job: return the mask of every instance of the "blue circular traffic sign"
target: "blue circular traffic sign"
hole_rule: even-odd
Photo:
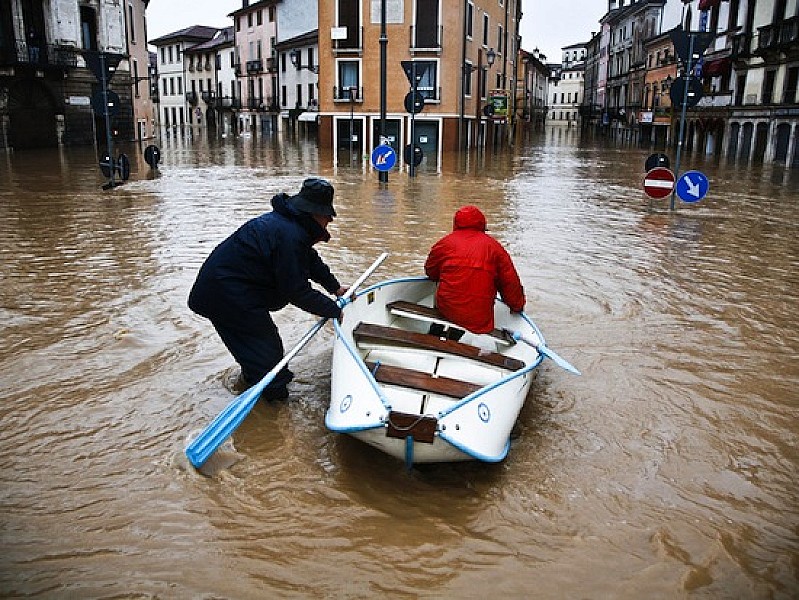
[[[694,170],[683,173],[676,182],[675,192],[683,201],[691,203],[700,201],[707,193],[709,189],[709,181],[706,175],[699,171]]]
[[[387,144],[381,144],[372,150],[371,159],[372,165],[379,171],[390,171],[395,166],[397,159],[397,155],[393,147]]]

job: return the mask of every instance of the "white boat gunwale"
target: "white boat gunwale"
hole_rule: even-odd
[[[486,462],[499,462],[507,456],[510,448],[510,438],[498,454],[486,454],[469,447],[448,435],[446,423],[440,423],[441,419],[476,401],[490,392],[515,380],[526,376],[540,365],[544,357],[540,352],[533,359],[521,369],[509,373],[454,402],[449,406],[432,414],[418,413],[422,416],[434,417],[439,421],[434,435],[439,438],[467,456]],[[336,319],[334,326],[336,341],[341,341],[349,356],[355,363],[381,404],[385,413],[376,416],[374,422],[343,427],[332,422],[329,411],[325,420],[327,428],[333,431],[350,434],[388,427],[388,419],[393,409],[392,403],[384,393],[381,385],[367,366],[356,345],[351,342],[352,328],[344,329]],[[429,282],[428,278],[422,276],[398,278],[379,282],[364,289],[357,294],[359,298],[386,287],[404,283]],[[519,313],[522,319],[539,338],[544,343],[543,335],[535,323],[524,313]],[[413,449],[409,447],[406,451],[406,462],[413,454]],[[408,436],[405,443],[413,445],[419,442]]]

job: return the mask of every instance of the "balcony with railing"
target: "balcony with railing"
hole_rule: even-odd
[[[247,74],[254,74],[263,72],[263,62],[260,58],[255,60],[251,60],[246,62],[246,70]]]
[[[77,60],[78,52],[74,47],[53,44],[29,45],[18,40],[13,46],[0,46],[0,66],[14,66],[29,65],[39,68],[65,69],[77,67]]]
[[[358,103],[363,103],[363,87],[358,87],[348,86],[342,87],[338,86],[334,86],[333,91],[333,100],[337,103],[347,103],[351,102]]]
[[[799,48],[799,17],[795,16],[780,23],[775,23],[762,27],[757,28],[759,33],[756,53],[761,55],[766,53],[775,52],[786,51],[790,48],[796,49]]]
[[[198,102],[198,97],[197,92],[193,91],[189,91],[185,93],[186,99],[186,101],[190,104],[195,106]]]
[[[241,102],[240,98],[229,96],[222,96],[219,100],[219,106],[222,110],[226,110],[241,109]]]
[[[731,57],[734,59],[745,59],[751,56],[751,48],[752,34],[749,32],[741,32],[732,37]]]
[[[216,93],[213,91],[201,91],[201,98],[205,104],[211,106],[215,104],[216,100]]]

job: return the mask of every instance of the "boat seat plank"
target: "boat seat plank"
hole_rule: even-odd
[[[356,341],[364,341],[423,349],[470,359],[479,362],[511,371],[516,371],[526,367],[523,361],[494,352],[484,350],[478,347],[424,333],[414,332],[392,327],[360,322],[353,331]]]
[[[482,386],[446,377],[436,377],[420,371],[390,365],[366,362],[367,368],[371,371],[378,382],[388,384],[411,388],[451,397],[461,399],[479,390]]]
[[[450,328],[463,329],[445,318],[437,308],[402,300],[398,300],[386,304],[392,314],[425,321],[438,324]],[[505,333],[498,329],[495,329],[487,334],[499,342],[506,345],[512,345],[511,341]]]

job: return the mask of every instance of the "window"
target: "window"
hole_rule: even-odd
[[[168,55],[169,63],[173,63],[173,48],[174,47],[170,46],[168,48]]]
[[[471,1],[467,4],[466,27],[466,35],[468,39],[472,39],[473,35],[474,5]]]
[[[252,28],[253,26],[253,14],[252,12],[247,15],[247,22],[248,28]]]
[[[337,99],[350,99],[350,88],[355,88],[356,97],[358,97],[359,79],[359,61],[355,60],[340,60],[338,63],[338,90]]]
[[[766,70],[762,93],[762,104],[766,105],[774,103],[774,87],[776,75],[776,70]]]
[[[414,43],[416,48],[436,48],[440,47],[439,36],[439,0],[416,0],[416,10],[414,26],[415,38]]]
[[[166,96],[168,95],[168,82],[166,78],[165,77],[162,81],[163,85],[163,95]]]
[[[793,104],[799,101],[797,97],[797,89],[799,81],[799,67],[793,67],[788,70],[787,80],[783,96],[783,104]]]
[[[346,27],[347,37],[342,40],[337,40],[338,48],[349,49],[356,49],[361,47],[360,42],[360,0],[337,0],[338,6],[337,14],[338,18],[337,27]]]
[[[315,95],[315,85],[311,83],[307,84],[307,89],[309,102],[309,106],[313,104],[314,104]]]
[[[504,53],[504,43],[503,28],[501,25],[497,25],[497,50],[500,54]]]
[[[315,67],[315,63],[314,48],[309,47],[307,50],[307,66],[311,68]]]
[[[129,38],[131,43],[135,43],[136,39],[135,26],[133,14],[133,6],[129,4],[128,7],[128,28]]]
[[[178,94],[181,95],[183,94],[182,82],[182,78],[178,78],[177,80]]]
[[[179,63],[182,59],[181,52],[181,48],[180,44],[176,44],[175,46],[176,52],[176,59]]]
[[[484,14],[483,19],[483,31],[482,42],[483,46],[488,46],[489,26],[489,16],[486,14]]]
[[[174,77],[170,77],[170,95],[174,95],[175,93],[175,82]]]
[[[474,70],[472,63],[467,61],[466,63],[466,68],[464,72],[464,94],[467,96],[471,96],[472,92],[472,74]]]
[[[165,47],[161,47],[161,63],[164,64],[166,63],[166,49]]]
[[[256,25],[261,26],[263,22],[262,14],[262,10],[260,9],[259,9],[256,14]]]
[[[437,79],[437,61],[415,61],[417,77],[421,71],[421,77],[417,86],[417,91],[425,99],[438,100]]]
[[[297,83],[296,88],[296,106],[300,108],[303,104],[303,96],[302,85]]]

